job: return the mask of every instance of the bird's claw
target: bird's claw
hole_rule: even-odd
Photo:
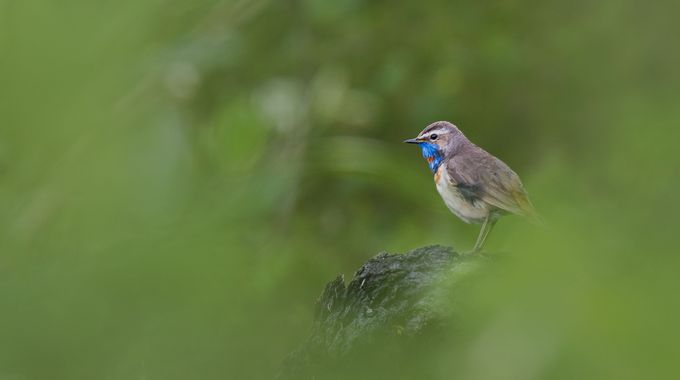
[[[473,250],[466,252],[463,254],[464,256],[477,257],[488,259],[492,258],[491,257],[488,253],[480,249],[476,250],[473,249]]]

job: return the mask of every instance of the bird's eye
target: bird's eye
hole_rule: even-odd
[[[430,137],[430,139],[434,141],[435,140],[439,137],[438,136],[437,134],[431,134]]]

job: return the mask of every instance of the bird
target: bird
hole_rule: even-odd
[[[406,143],[419,145],[431,171],[434,175],[434,181],[437,189],[448,209],[464,222],[482,225],[474,247],[471,253],[480,253],[492,229],[501,216],[512,214],[523,216],[540,223],[540,219],[537,214],[519,177],[507,164],[473,143],[453,124],[447,121],[438,121],[430,124],[415,137],[404,141]]]

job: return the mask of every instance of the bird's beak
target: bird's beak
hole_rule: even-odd
[[[404,143],[416,144],[420,143],[420,140],[417,138],[414,138],[410,139],[404,140]]]

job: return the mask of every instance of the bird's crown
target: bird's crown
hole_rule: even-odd
[[[423,131],[421,131],[417,138],[426,141],[437,141],[439,137],[448,134],[461,134],[460,130],[453,124],[447,121],[438,121],[428,125]]]
[[[404,142],[409,143],[418,144],[421,148],[423,155],[428,162],[430,169],[435,173],[446,157],[450,157],[459,147],[467,141],[461,131],[453,124],[447,121],[438,121],[428,125],[424,130],[420,132],[416,138],[410,139]]]

